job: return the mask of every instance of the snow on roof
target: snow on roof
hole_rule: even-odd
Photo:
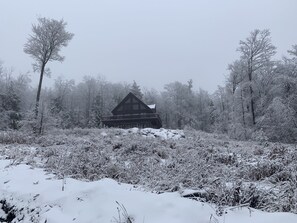
[[[152,104],[147,106],[151,109],[155,109],[156,108],[156,104]]]

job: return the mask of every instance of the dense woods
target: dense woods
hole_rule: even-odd
[[[192,79],[186,83],[174,82],[166,84],[163,90],[146,89],[135,82],[131,83],[112,83],[99,76],[85,76],[82,82],[76,83],[72,80],[66,80],[60,77],[56,79],[52,87],[43,89],[40,99],[38,118],[34,119],[35,99],[37,90],[36,86],[30,85],[28,74],[16,74],[5,66],[4,62],[0,64],[0,130],[9,130],[32,131],[32,127],[38,125],[42,133],[52,128],[70,129],[75,128],[102,128],[101,117],[105,115],[109,115],[111,110],[131,91],[140,97],[146,104],[155,104],[162,120],[164,128],[180,129],[191,128],[208,132],[226,133],[232,138],[244,140],[265,140],[289,142],[296,142],[297,100],[297,45],[288,50],[288,55],[280,59],[275,57],[276,48],[271,41],[271,35],[269,30],[253,30],[245,40],[240,41],[238,46],[239,58],[228,66],[227,78],[224,86],[219,86],[215,93],[211,94],[204,90],[194,90]]]

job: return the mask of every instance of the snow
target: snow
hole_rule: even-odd
[[[5,212],[1,209],[2,208],[2,204],[0,204],[0,219],[2,218],[6,218],[7,216]]]
[[[147,106],[151,109],[155,109],[156,108],[156,104],[152,104]]]
[[[104,137],[108,135],[106,132],[102,132],[101,135]]]
[[[141,129],[139,128],[133,127],[135,128],[125,129],[117,129],[122,132],[123,135],[132,134],[137,134],[143,136],[143,137],[156,138],[164,139],[165,140],[170,139],[177,140],[175,139],[185,138],[185,135],[183,130],[176,130],[160,128],[161,129],[145,128]],[[104,131],[105,135],[103,136],[106,136],[106,134]]]
[[[221,223],[277,223],[281,222],[292,223],[297,223],[297,215],[289,213],[268,213],[244,207],[232,208],[227,209],[227,213],[222,216],[217,216],[213,205],[184,198],[177,192],[157,194],[145,191],[146,189],[127,184],[122,184],[110,179],[104,179],[92,182],[85,182],[67,178],[63,181],[62,179],[57,179],[55,175],[46,173],[44,170],[23,164],[17,165],[11,165],[11,160],[0,160],[0,199],[6,199],[6,201],[20,210],[17,214],[17,219],[23,219],[18,222],[24,222],[73,223],[77,222],[88,223],[98,222],[103,223],[118,222],[118,210],[123,211],[116,202],[125,207],[129,216],[133,219],[135,223],[141,222],[148,223],[212,223],[216,222]],[[0,215],[5,216],[4,212],[0,210]],[[65,182],[64,191],[62,191],[63,182]]]
[[[164,139],[177,139],[184,138],[185,136],[183,131],[181,130],[174,130],[166,129],[162,128],[160,129],[144,128],[139,130],[141,135],[145,136],[146,137],[152,137]]]

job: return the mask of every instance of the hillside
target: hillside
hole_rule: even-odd
[[[114,216],[117,220],[117,207],[123,211],[123,204],[134,217],[135,222],[197,222],[201,217],[201,222],[238,222],[238,216],[241,222],[280,222],[280,219],[289,222],[297,222],[297,217],[293,214],[269,214],[257,211],[255,209],[271,212],[288,212],[297,213],[296,168],[296,145],[265,142],[245,142],[233,141],[223,135],[209,134],[190,130],[180,131],[167,130],[137,129],[124,130],[116,129],[75,129],[73,130],[56,130],[39,137],[32,136],[17,132],[0,132],[1,177],[0,200],[4,199],[18,210],[25,206],[24,201],[34,206],[32,213],[37,218],[36,222],[47,219],[47,222],[67,222],[71,218],[79,222],[93,222],[101,216],[102,222],[110,222]],[[72,207],[73,199],[84,200],[83,195],[88,202],[78,202]],[[90,216],[89,220],[83,220],[84,215]],[[74,217],[76,212],[85,214]],[[45,209],[45,205],[50,205],[49,210]],[[193,199],[181,198],[185,196]],[[102,216],[103,212],[108,214]]]

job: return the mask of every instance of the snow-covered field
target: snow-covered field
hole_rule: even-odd
[[[16,216],[14,222],[73,223],[73,222],[88,223],[92,223],[129,222],[129,218],[131,222],[150,223],[215,223],[219,222],[232,223],[278,223],[282,222],[291,223],[297,223],[297,215],[289,213],[267,213],[249,208],[243,207],[225,209],[226,213],[221,216],[217,216],[215,210],[211,204],[203,203],[180,197],[179,192],[157,194],[144,191],[141,187],[125,184],[120,184],[113,180],[109,179],[103,179],[99,181],[89,182],[80,181],[68,178],[64,179],[57,179],[53,174],[49,174],[38,168],[33,168],[24,164],[16,165],[11,165],[12,160],[1,160],[0,163],[0,196],[2,200],[5,199],[9,204],[14,206],[13,210]],[[2,210],[0,217],[5,219],[6,215]]]
[[[240,222],[263,223],[297,222],[296,208],[297,204],[296,171],[296,146],[263,142],[239,142],[230,140],[224,136],[191,131],[136,129],[123,130],[117,129],[86,130],[76,129],[63,131],[58,130],[39,137],[13,132],[0,134],[0,219],[13,218],[13,222],[74,222],[157,223],[161,222],[210,223],[236,223]],[[195,200],[182,197],[186,195],[193,196]],[[270,211],[270,213],[257,210],[251,207]],[[294,213],[282,213],[288,211]]]

